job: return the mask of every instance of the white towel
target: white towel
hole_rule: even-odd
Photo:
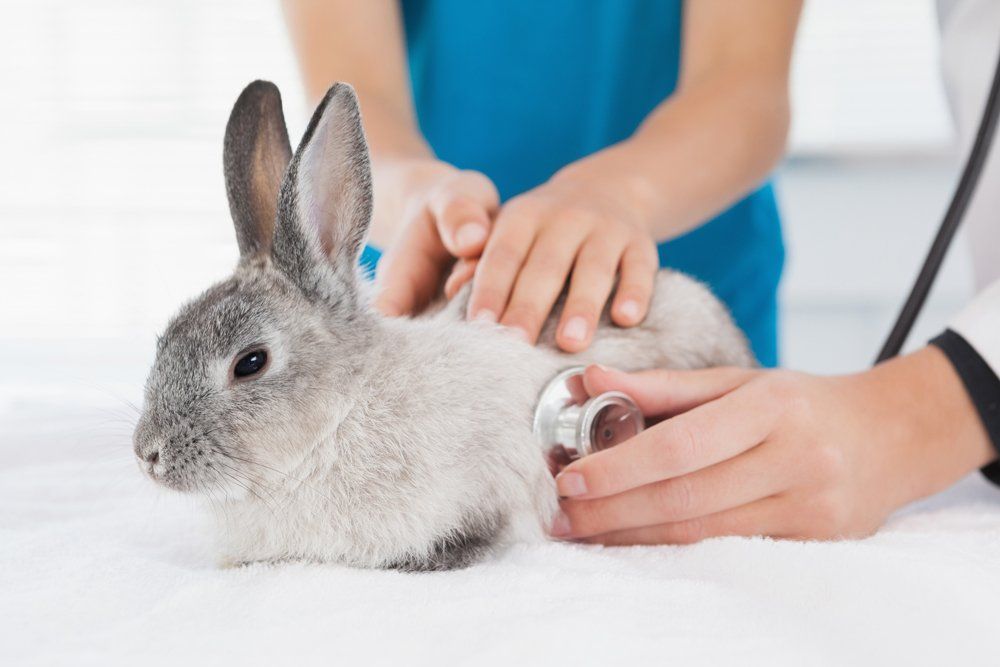
[[[995,656],[1000,627],[1000,491],[975,478],[893,519],[881,533],[864,541],[814,544],[728,537],[686,547],[605,548],[553,543],[519,546],[491,560],[462,571],[425,574],[354,570],[331,565],[287,564],[218,569],[211,552],[211,534],[193,500],[158,489],[142,477],[130,457],[128,418],[69,389],[0,401],[0,665],[154,665],[469,664],[506,665],[735,664],[988,664]]]

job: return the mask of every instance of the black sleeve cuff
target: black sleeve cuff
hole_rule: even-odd
[[[975,407],[995,449],[1000,453],[1000,378],[965,339],[950,328],[930,342],[943,351],[960,377]],[[1000,459],[982,468],[981,471],[989,481],[1000,486]]]

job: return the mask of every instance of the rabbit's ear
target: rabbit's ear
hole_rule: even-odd
[[[224,168],[227,194],[242,259],[267,252],[271,246],[277,212],[278,197],[283,175],[291,157],[291,149],[282,109],[280,93],[275,84],[264,81],[254,81],[245,88],[234,105],[226,129],[224,144]]]
[[[307,293],[318,293],[338,300],[345,295],[343,287],[353,290],[357,272],[357,260],[370,223],[372,210],[372,192],[370,163],[356,96],[352,87],[342,82],[331,87],[313,115],[286,173],[279,200],[278,218],[272,254],[275,264]],[[329,277],[337,278],[335,287],[329,283]]]

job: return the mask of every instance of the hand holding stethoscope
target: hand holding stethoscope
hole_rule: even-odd
[[[928,347],[862,373],[838,377],[823,377],[785,371],[724,368],[689,371],[651,371],[629,374],[593,366],[586,370],[585,386],[592,397],[614,390],[632,396],[649,421],[661,420],[622,444],[571,462],[557,477],[562,509],[553,521],[552,532],[556,537],[608,544],[688,543],[719,535],[758,535],[802,539],[831,539],[869,535],[898,507],[943,489],[996,456],[952,365],[939,349]]]

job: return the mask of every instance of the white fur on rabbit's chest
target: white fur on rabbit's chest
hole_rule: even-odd
[[[364,567],[386,567],[402,562],[420,562],[435,546],[472,528],[488,532],[479,536],[496,546],[503,543],[543,539],[543,530],[556,505],[554,487],[540,451],[527,428],[510,425],[492,442],[496,455],[481,451],[388,466],[383,465],[359,474],[359,467],[346,463],[352,473],[339,473],[336,465],[327,476],[313,476],[284,493],[273,493],[215,507],[224,562],[235,563],[297,559],[341,563]]]
[[[386,567],[402,562],[420,562],[444,542],[457,542],[470,535],[493,544],[540,539],[555,507],[555,491],[540,445],[531,432],[533,408],[539,389],[564,360],[486,327],[428,322],[419,324],[421,345],[411,349],[405,336],[394,330],[390,336],[396,343],[370,375],[376,392],[369,402],[352,410],[330,437],[313,448],[311,456],[283,481],[283,490],[231,502],[216,513],[225,561],[235,563],[297,559],[337,562],[366,567]]]

